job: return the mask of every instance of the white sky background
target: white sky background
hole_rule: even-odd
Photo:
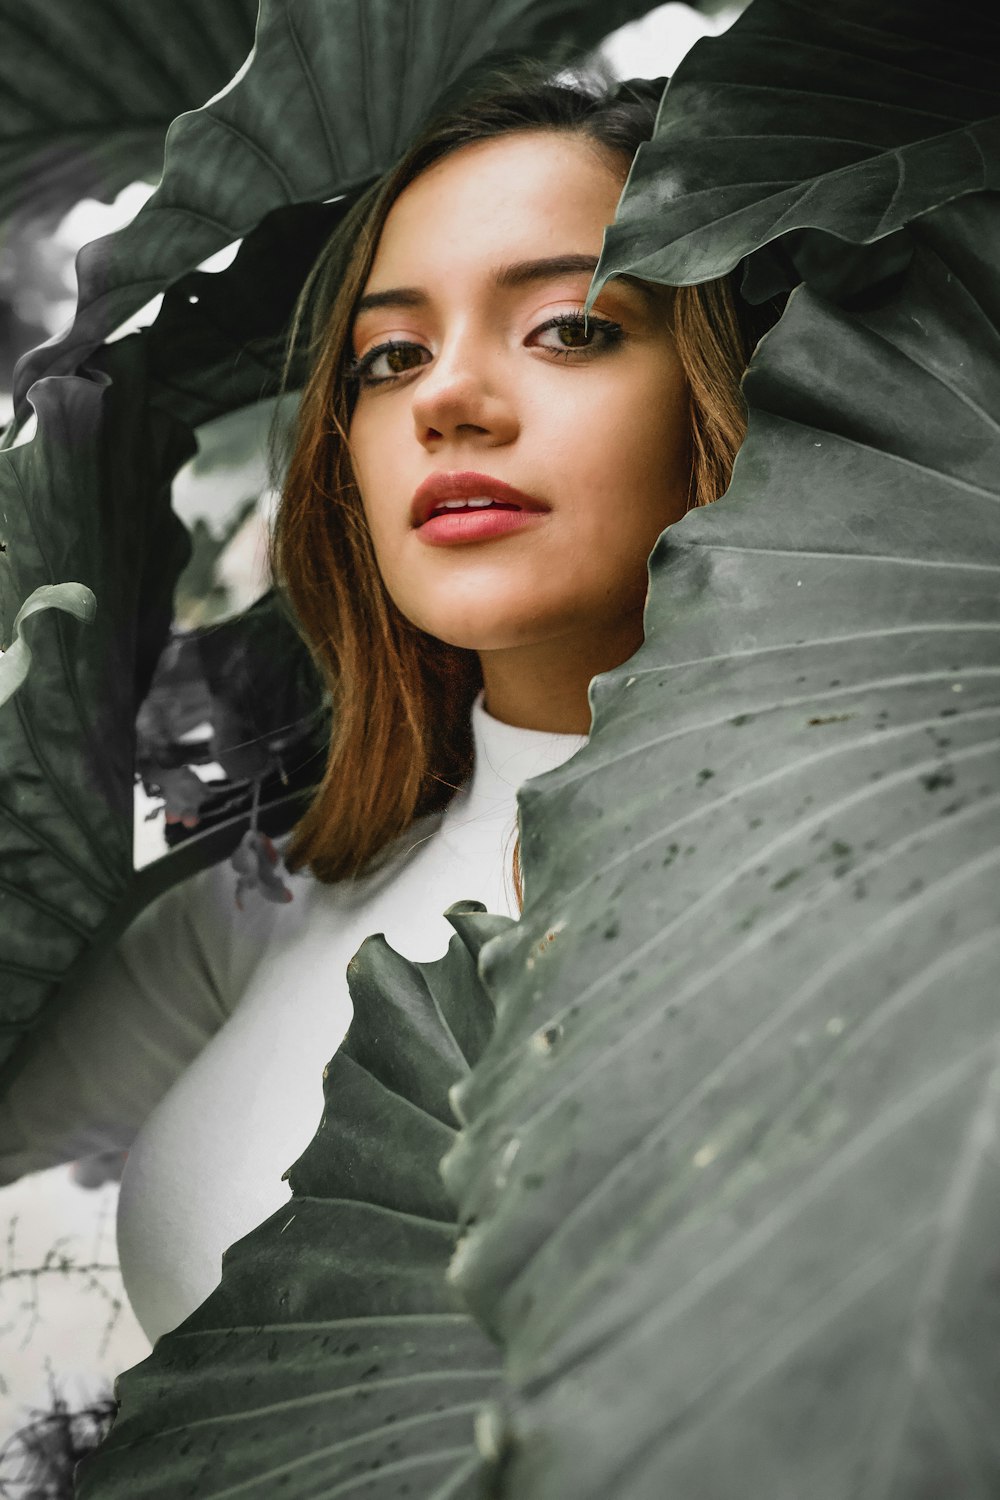
[[[40,1320],[24,1340],[32,1317],[23,1304],[30,1291],[25,1280],[0,1283],[0,1448],[33,1405],[49,1408],[46,1361],[73,1405],[92,1397],[100,1386],[147,1355],[149,1347],[126,1303],[106,1349],[100,1351],[109,1305],[96,1287],[87,1295],[76,1276],[45,1275],[37,1285]],[[74,1185],[65,1166],[28,1177],[0,1191],[0,1245],[7,1245],[0,1268],[11,1270],[8,1242],[13,1218],[18,1217],[14,1256],[18,1268],[38,1266],[60,1237],[63,1252],[79,1262],[114,1260],[113,1218],[117,1200],[117,1183],[90,1192]],[[737,4],[713,17],[705,17],[681,3],[669,3],[611,36],[602,49],[618,77],[654,77],[671,73],[697,38],[725,31],[743,7]],[[58,332],[72,316],[75,305],[74,253],[85,243],[109,233],[129,221],[154,189],[138,182],[125,189],[111,206],[86,199],[75,207],[57,229],[56,237],[68,252],[66,298],[48,311],[50,332]],[[159,301],[141,310],[119,333],[150,322]],[[119,1276],[113,1272],[97,1278],[111,1294],[123,1295]],[[205,265],[220,270],[236,251],[232,246]],[[0,392],[0,423],[10,415]]]

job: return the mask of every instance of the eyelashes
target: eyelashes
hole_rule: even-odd
[[[548,352],[561,359],[586,359],[618,347],[626,337],[623,327],[609,319],[592,315],[586,318],[581,311],[557,315],[531,331],[533,336],[556,328],[570,328],[586,337],[596,332],[599,340],[596,345],[556,348],[543,344]],[[390,385],[420,366],[420,362],[388,375],[371,374],[374,363],[382,356],[409,350],[421,351],[423,346],[408,340],[390,340],[376,346],[361,356],[350,359],[345,368],[345,379],[354,389]]]

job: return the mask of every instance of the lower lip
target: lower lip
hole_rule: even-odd
[[[547,512],[498,509],[480,509],[471,511],[447,513],[432,517],[417,528],[417,537],[429,545],[446,546],[480,541],[528,528],[544,520]]]

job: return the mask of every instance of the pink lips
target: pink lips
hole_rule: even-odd
[[[486,508],[478,510],[436,515],[425,522],[416,530],[419,541],[432,545],[445,546],[478,541],[543,524],[545,512]]]
[[[451,525],[460,521],[464,523],[501,520],[506,523],[502,529],[511,530],[512,524],[524,524],[547,512],[548,507],[533,497],[493,477],[472,470],[429,475],[417,489],[411,501],[411,525],[423,533],[429,525],[435,526],[435,538],[445,535],[440,530],[440,524]],[[482,509],[475,511],[444,513],[431,519],[433,511],[442,501],[486,497],[506,506],[514,506],[517,510],[500,510]],[[466,524],[465,539],[481,534],[479,530],[472,530]]]

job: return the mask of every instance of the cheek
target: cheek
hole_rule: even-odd
[[[647,391],[644,400],[636,402],[632,409],[629,436],[633,453],[633,470],[646,501],[645,511],[660,530],[681,518],[688,506],[693,458],[689,388],[683,376],[672,370]]]
[[[349,453],[354,480],[360,494],[364,514],[376,549],[380,546],[381,534],[386,528],[385,506],[378,503],[378,497],[393,493],[393,479],[389,461],[395,449],[393,444],[379,440],[379,435],[367,412],[360,416],[355,415],[348,427]]]
[[[686,498],[692,456],[688,385],[678,367],[672,363],[665,368],[659,367],[640,381],[608,385],[597,418],[577,427],[576,445],[567,445],[565,452],[576,451],[576,461],[591,465],[591,474],[620,495],[624,483],[635,487],[636,495],[671,506],[680,490]]]
[[[677,457],[686,458],[690,442],[690,399],[688,383],[679,362],[672,358],[658,369],[637,394],[631,406],[633,428],[640,420],[645,432],[644,451],[655,451],[667,462]]]
[[[347,427],[347,448],[355,480],[363,494],[370,488],[372,480],[372,455],[377,452],[377,445],[370,430],[371,425],[366,415],[355,412]]]

